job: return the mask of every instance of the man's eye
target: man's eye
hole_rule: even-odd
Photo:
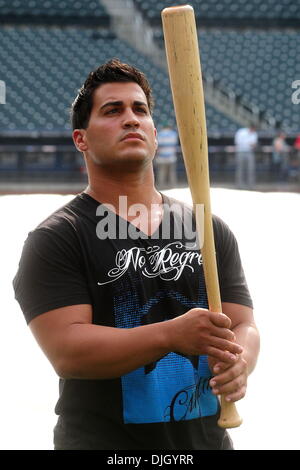
[[[136,108],[137,111],[142,113],[147,114],[147,112],[146,108],[142,107],[140,107]]]
[[[119,108],[112,108],[108,110],[107,109],[106,114],[114,114],[118,112],[119,110]]]

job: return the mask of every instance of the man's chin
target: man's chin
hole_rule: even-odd
[[[150,165],[153,161],[153,157],[143,154],[139,154],[137,153],[133,155],[132,154],[128,155],[122,155],[110,160],[106,160],[105,162],[98,162],[99,165],[107,169],[111,169],[111,171],[120,171],[118,170],[127,171],[138,171]]]

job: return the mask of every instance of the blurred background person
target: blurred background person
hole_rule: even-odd
[[[298,134],[294,142],[292,151],[290,154],[288,175],[289,179],[293,181],[300,182],[300,134]]]
[[[280,131],[273,141],[271,169],[273,175],[277,181],[282,181],[287,178],[289,162],[289,152],[290,148],[286,141],[286,136],[284,132]]]
[[[299,133],[296,138],[294,142],[294,145],[293,146],[296,153],[299,159],[300,159],[300,133]]]
[[[256,168],[255,161],[255,149],[257,145],[258,139],[256,129],[254,125],[250,125],[250,126],[246,128],[242,128],[237,131],[235,135],[234,141],[236,149],[236,164],[235,181],[237,189],[253,189],[255,186],[255,172]]]
[[[157,134],[158,146],[157,154],[156,159],[156,169],[158,188],[168,187],[176,187],[177,183],[177,157],[178,135],[177,131],[171,127],[170,123],[165,123],[162,128]]]

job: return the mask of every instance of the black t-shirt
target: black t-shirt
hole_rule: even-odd
[[[207,299],[200,251],[193,249],[192,233],[196,225],[188,226],[180,208],[191,212],[190,208],[164,195],[164,216],[159,228],[151,238],[86,194],[82,193],[41,223],[27,238],[14,282],[15,294],[28,323],[37,316],[53,309],[78,304],[92,304],[94,324],[123,328],[129,328],[169,319],[182,314],[194,307],[207,308]],[[60,449],[224,449],[232,447],[227,432],[218,427],[219,403],[209,387],[211,375],[206,356],[185,356],[172,352],[158,360],[116,379],[99,380],[60,379],[60,395],[55,410],[59,417],[54,434],[55,448]],[[245,279],[235,238],[225,223],[215,216],[213,220],[221,295],[222,301],[242,304],[253,307]],[[109,218],[110,224],[109,238],[105,238],[105,225]],[[131,233],[131,238],[124,236],[124,228]],[[111,230],[112,226],[116,228],[115,234]]]

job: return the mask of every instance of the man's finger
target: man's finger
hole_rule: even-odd
[[[236,354],[232,353],[227,350],[223,350],[213,346],[209,346],[207,349],[207,354],[212,357],[218,360],[218,361],[230,363],[231,367],[236,361],[238,356]]]
[[[238,344],[228,340],[217,337],[215,337],[215,336],[211,338],[211,343],[213,346],[218,348],[226,352],[226,351],[235,355],[240,355],[243,351],[243,347]]]
[[[210,319],[214,325],[219,327],[224,328],[230,329],[231,327],[231,319],[226,315],[222,313],[212,312],[210,312]]]
[[[223,362],[217,362],[213,367],[213,371],[215,374],[219,374],[224,371],[231,367],[231,364]]]
[[[222,338],[231,342],[235,342],[236,341],[236,337],[235,335],[230,329],[213,326],[212,325],[211,333],[212,335],[217,337]]]
[[[229,402],[234,402],[239,400],[243,398],[246,394],[246,387],[245,385],[242,387],[237,391],[233,393],[226,395],[225,400]]]

